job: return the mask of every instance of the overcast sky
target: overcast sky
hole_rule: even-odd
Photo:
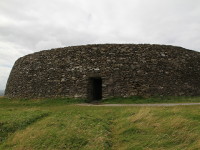
[[[0,0],[0,90],[5,88],[6,82],[13,64],[18,58],[27,54],[46,49],[76,45],[103,43],[148,43],[176,45],[195,50],[200,52],[200,0]]]

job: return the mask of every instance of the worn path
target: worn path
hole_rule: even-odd
[[[81,104],[77,104],[75,105],[84,106],[180,106],[195,105],[200,105],[200,103],[169,103],[155,104],[95,104],[83,103]]]

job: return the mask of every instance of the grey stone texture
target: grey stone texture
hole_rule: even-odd
[[[90,45],[66,47],[42,51],[27,55],[18,59],[15,63],[8,80],[5,95],[11,98],[29,98],[52,97],[63,97],[84,98],[88,98],[89,80],[90,77],[102,77],[102,97],[105,98],[118,97],[141,96],[200,96],[200,53],[195,51],[189,50],[179,47],[163,45],[137,44],[100,44],[98,45]]]

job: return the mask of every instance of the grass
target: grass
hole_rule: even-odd
[[[95,107],[77,106],[71,104],[84,102],[84,100],[63,99],[49,100],[9,100],[5,98],[0,98],[0,149],[4,150],[22,150],[26,149],[35,150],[49,149],[48,150],[62,149],[79,150],[77,149],[89,150],[93,149],[98,150],[110,150],[108,149],[127,150],[196,150],[200,149],[200,106],[185,106],[163,107]]]
[[[143,104],[147,103],[145,104],[152,103],[187,103],[194,102],[192,103],[199,102],[200,102],[200,97],[149,97],[135,96],[131,96],[133,97],[123,98],[111,98],[103,100],[102,103],[109,104]]]
[[[33,109],[25,110],[27,109],[20,111],[22,110],[11,109],[7,109],[7,111],[3,110],[5,109],[0,109],[0,115],[1,113],[0,120],[0,130],[1,128],[0,137],[0,142],[6,139],[7,136],[12,133],[18,130],[19,130],[23,129],[32,124],[40,119],[44,118],[44,117],[48,116],[49,113],[45,111],[41,111]]]
[[[57,106],[70,104],[85,103],[85,100],[81,99],[64,98],[56,98],[50,99],[52,98],[36,99],[10,99],[2,97],[0,97],[0,106],[5,107],[18,107],[16,106],[23,107],[36,107],[40,106],[42,107]]]

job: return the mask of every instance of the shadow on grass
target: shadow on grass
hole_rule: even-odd
[[[37,113],[31,116],[33,117],[27,118],[25,119],[27,120],[18,121],[18,120],[11,122],[13,121],[9,122],[2,122],[1,120],[0,125],[0,142],[1,142],[7,138],[10,134],[12,134],[18,130],[20,130],[24,129],[30,125],[50,115],[48,114],[50,113],[45,113],[35,112]]]

